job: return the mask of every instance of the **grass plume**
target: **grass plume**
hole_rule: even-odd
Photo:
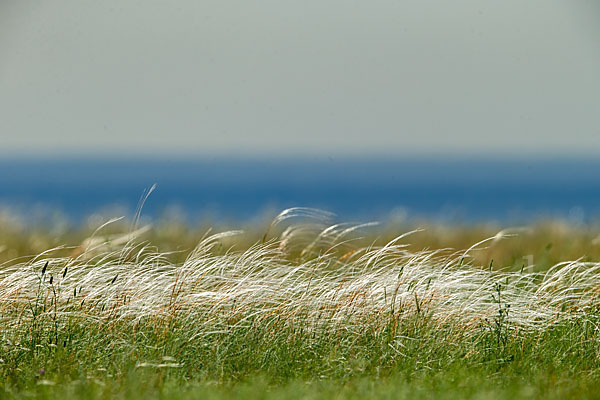
[[[67,256],[52,256],[52,249],[25,261],[6,263],[0,270],[0,332],[6,344],[1,351],[0,375],[13,387],[25,387],[41,379],[39,374],[20,377],[15,371],[42,362],[44,371],[50,371],[49,362],[79,363],[68,356],[75,354],[101,369],[112,368],[113,374],[125,374],[127,364],[135,371],[149,369],[179,377],[202,377],[222,382],[262,371],[277,379],[322,377],[336,379],[367,374],[381,376],[397,371],[442,370],[452,365],[483,366],[497,369],[526,362],[535,369],[534,351],[541,351],[550,359],[565,346],[580,357],[574,369],[596,376],[598,369],[597,333],[600,284],[600,263],[580,260],[557,263],[544,271],[495,269],[492,264],[477,264],[475,253],[511,235],[504,231],[465,250],[409,248],[412,231],[377,245],[358,246],[360,231],[369,225],[330,224],[329,215],[311,209],[289,209],[278,216],[258,241],[240,250],[229,245],[244,235],[241,231],[228,231],[204,237],[181,262],[138,238],[148,229],[133,227],[134,231],[118,236],[88,238]],[[55,364],[55,373],[67,367]],[[91,342],[103,350],[90,350]]]

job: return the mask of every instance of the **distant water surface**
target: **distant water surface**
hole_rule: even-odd
[[[448,222],[474,223],[492,221],[504,223],[523,223],[545,217],[562,218],[577,223],[596,221],[600,215],[600,162],[592,160],[562,160],[406,159],[376,159],[204,160],[100,159],[38,160],[30,159],[8,160],[0,160],[0,206],[25,216],[57,212],[75,224],[95,213],[132,215],[144,190],[157,183],[156,189],[143,207],[143,216],[155,218],[176,214],[192,223],[203,218],[228,221],[247,221],[262,215],[293,206],[313,207],[335,212],[341,221],[385,220],[391,218],[423,218]]]

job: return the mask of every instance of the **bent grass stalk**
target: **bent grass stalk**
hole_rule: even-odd
[[[283,212],[271,225],[263,240],[246,250],[215,252],[223,239],[242,234],[238,231],[224,232],[204,238],[182,263],[171,263],[167,255],[144,243],[137,243],[130,233],[118,248],[99,241],[71,257],[53,258],[41,256],[30,262],[13,264],[0,270],[0,298],[3,330],[17,329],[27,322],[33,327],[44,317],[53,323],[52,343],[59,343],[60,318],[72,315],[95,321],[116,322],[135,325],[141,321],[153,321],[167,329],[177,320],[192,327],[194,336],[210,335],[214,332],[265,323],[272,332],[283,325],[306,332],[318,333],[323,327],[346,332],[359,331],[367,326],[380,333],[392,324],[418,316],[440,326],[453,322],[468,329],[493,320],[498,343],[506,343],[508,321],[516,331],[525,332],[580,316],[599,304],[600,264],[578,260],[558,264],[544,273],[524,272],[499,272],[471,264],[470,254],[478,249],[476,245],[466,251],[436,250],[408,251],[402,240],[408,240],[405,234],[380,247],[353,248],[347,236],[358,228],[344,224],[329,226],[319,222],[329,215],[305,209],[291,209]],[[282,226],[291,218],[317,218],[317,223]],[[51,308],[40,307],[39,302],[46,304],[49,295]],[[497,235],[477,245],[498,239]],[[279,228],[281,233],[269,238]],[[39,338],[29,344],[34,348]],[[343,251],[332,251],[338,245]]]

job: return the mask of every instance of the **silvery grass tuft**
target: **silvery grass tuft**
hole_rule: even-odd
[[[600,285],[600,263],[576,261],[560,263],[543,273],[526,272],[500,272],[473,263],[471,254],[482,247],[504,238],[507,234],[503,232],[464,251],[442,250],[408,251],[405,243],[410,240],[410,233],[400,236],[383,246],[357,247],[352,243],[364,225],[330,224],[331,214],[306,208],[295,208],[284,211],[273,221],[263,239],[245,251],[227,250],[226,244],[243,232],[229,231],[205,237],[182,263],[172,263],[166,255],[138,239],[148,228],[140,228],[120,237],[101,237],[99,231],[74,251],[71,257],[52,258],[52,248],[28,262],[9,264],[0,269],[0,303],[3,329],[15,329],[34,319],[46,318],[57,324],[67,316],[97,321],[115,321],[134,324],[144,321],[168,321],[175,318],[186,323],[191,335],[202,336],[250,325],[259,321],[285,321],[317,334],[324,327],[345,332],[357,331],[366,326],[383,330],[391,319],[400,320],[422,315],[433,324],[446,325],[450,323],[468,328],[492,321],[509,323],[514,332],[529,331],[568,319],[583,316],[598,305]]]

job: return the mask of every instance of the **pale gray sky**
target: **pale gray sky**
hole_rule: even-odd
[[[94,153],[117,154],[129,153],[253,155],[276,154],[327,154],[512,153],[548,153],[600,155],[600,7],[597,0],[454,0],[366,1],[334,0],[270,1],[187,0],[169,1],[143,0],[70,0],[50,1],[0,0],[0,156],[27,154]]]

